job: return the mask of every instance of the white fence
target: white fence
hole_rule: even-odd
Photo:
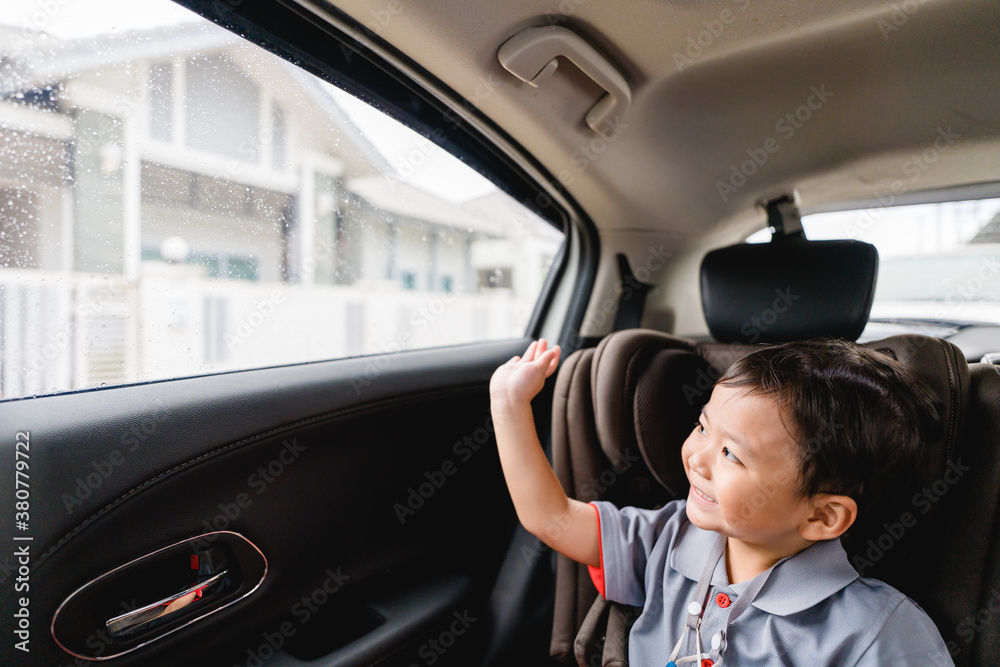
[[[446,345],[523,335],[535,298],[518,297],[504,288],[473,294],[410,291],[391,285],[332,286],[207,279],[198,267],[146,263],[139,281],[127,281],[119,275],[66,273],[0,269],[0,399],[124,383]]]

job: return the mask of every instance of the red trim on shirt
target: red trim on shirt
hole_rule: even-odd
[[[592,504],[597,516],[598,538],[598,542],[600,558],[600,566],[596,567],[588,565],[588,571],[593,582],[598,592],[605,597],[605,581],[603,565],[603,549],[601,541],[600,518],[600,514],[597,506]]]

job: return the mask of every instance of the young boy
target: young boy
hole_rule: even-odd
[[[689,496],[656,510],[618,508],[607,502],[584,503],[567,497],[543,454],[533,423],[530,402],[557,367],[560,351],[540,340],[496,370],[491,381],[491,406],[502,467],[517,514],[526,529],[558,552],[589,567],[594,583],[607,600],[644,607],[628,636],[630,667],[737,665],[952,665],[952,660],[934,623],[911,599],[882,582],[858,577],[838,539],[864,510],[879,504],[882,491],[891,491],[917,468],[924,435],[935,427],[938,411],[934,398],[912,372],[886,356],[849,342],[827,341],[787,344],[760,350],[737,362],[722,376],[682,448],[681,457],[690,485]]]

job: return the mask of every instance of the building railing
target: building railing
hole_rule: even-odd
[[[397,284],[320,285],[211,279],[197,266],[144,263],[140,278],[131,282],[119,275],[56,272],[0,268],[0,398],[6,398],[244,369],[407,350],[521,336],[535,302],[535,296],[518,296],[508,289],[493,289],[473,294],[404,290]]]

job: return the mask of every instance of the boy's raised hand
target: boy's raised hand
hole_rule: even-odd
[[[537,395],[544,385],[545,380],[554,372],[558,364],[561,351],[559,345],[547,350],[547,341],[543,338],[530,344],[523,356],[516,356],[497,369],[491,378],[490,387],[491,399],[513,402],[529,402]]]
[[[516,356],[495,370],[490,383],[491,408],[501,465],[518,518],[526,529],[552,548],[575,561],[596,567],[600,566],[600,539],[598,521],[592,507],[578,500],[568,498],[560,482],[551,468],[538,438],[530,403],[543,387],[546,379],[556,370],[561,351],[558,345],[548,350],[545,338],[531,343],[522,357]]]

